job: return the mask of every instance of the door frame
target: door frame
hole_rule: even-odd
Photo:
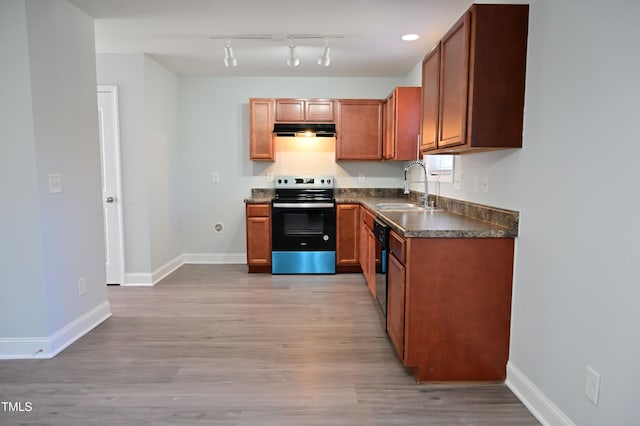
[[[97,94],[101,93],[106,94],[111,97],[113,108],[114,106],[113,117],[113,123],[109,123],[113,126],[113,146],[115,162],[115,176],[116,182],[112,183],[115,188],[115,197],[117,201],[115,205],[119,224],[118,228],[117,237],[118,241],[113,241],[105,236],[105,240],[112,244],[118,244],[119,261],[120,267],[118,271],[118,285],[125,285],[125,247],[123,211],[121,155],[120,144],[119,107],[118,98],[118,87],[115,85],[97,85]],[[104,152],[104,138],[100,136],[101,152]],[[103,172],[102,176],[106,175]]]

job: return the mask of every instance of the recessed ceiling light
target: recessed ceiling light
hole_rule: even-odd
[[[414,41],[419,39],[419,35],[417,34],[406,34],[402,36],[401,39],[405,41]]]

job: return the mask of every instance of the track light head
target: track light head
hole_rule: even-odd
[[[325,37],[325,43],[322,54],[318,56],[318,60],[317,61],[318,65],[325,66],[325,67],[329,66],[331,61],[330,54],[329,39]]]
[[[237,65],[237,58],[234,57],[231,45],[230,39],[228,38],[227,37],[225,49],[225,54],[224,61],[225,67],[236,67]]]
[[[298,66],[300,62],[298,56],[296,52],[296,48],[293,42],[293,39],[290,39],[289,48],[289,54],[286,62],[288,66],[294,66],[294,67]]]

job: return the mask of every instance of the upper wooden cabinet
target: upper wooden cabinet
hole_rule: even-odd
[[[250,159],[262,161],[274,161],[275,157],[273,129],[274,125],[275,99],[252,98],[249,102],[250,128]]]
[[[420,150],[425,151],[437,148],[438,132],[439,87],[440,76],[440,43],[434,49],[426,55],[422,63],[422,101],[421,110],[422,114],[420,136]]]
[[[423,86],[421,136],[421,149],[429,153],[460,153],[469,151],[521,147],[523,122],[528,18],[528,5],[474,4],[443,38],[435,49],[425,56],[422,67],[423,73]]]
[[[334,122],[334,101],[331,99],[276,99],[276,112],[275,121],[280,122]]]
[[[421,87],[396,87],[386,100],[384,110],[384,133],[383,156],[384,160],[404,160],[406,161],[418,159],[418,149],[417,142],[420,129],[420,111]]]
[[[336,124],[336,160],[382,160],[383,113],[384,100],[345,99],[336,100],[337,111]]]

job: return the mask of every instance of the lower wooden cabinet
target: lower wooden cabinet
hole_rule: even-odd
[[[388,279],[387,331],[404,366],[412,368],[416,381],[503,381],[506,377],[506,367],[509,351],[514,240],[503,238],[404,238],[391,231]],[[394,248],[393,239],[402,242]]]
[[[271,272],[271,223],[270,204],[265,203],[263,204],[246,204],[246,229],[247,251],[247,263],[249,272]]]
[[[359,204],[337,204],[336,219],[336,232],[337,236],[336,247],[336,272],[357,272],[361,271],[359,253],[359,247],[360,208]]]
[[[371,295],[375,300],[376,294],[376,288],[375,284],[376,276],[376,264],[379,264],[380,260],[380,256],[376,249],[376,240],[373,231],[373,223],[374,217],[366,208],[362,207],[360,214],[360,249],[361,253],[360,260],[361,268]]]
[[[390,255],[388,259],[388,267],[387,278],[388,282],[387,297],[387,331],[391,341],[400,359],[404,360],[405,296],[405,267],[394,255]]]

